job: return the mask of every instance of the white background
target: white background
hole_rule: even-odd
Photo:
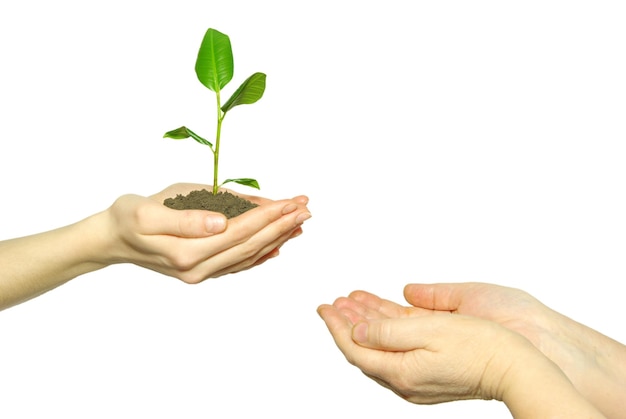
[[[280,257],[254,270],[190,286],[168,277],[130,265],[115,266],[81,277],[36,299],[0,313],[0,417],[151,418],[329,417],[392,418],[507,417],[508,411],[499,402],[471,401],[429,406],[411,405],[368,379],[344,360],[314,309],[359,287],[400,302],[407,282],[486,281],[523,288],[557,310],[619,340],[626,341],[620,284],[626,279],[626,165],[626,77],[626,9],[622,1],[378,1],[120,1],[40,1],[2,2],[0,6],[0,216],[0,239],[21,236],[69,224],[106,208],[122,193],[152,194],[177,181],[211,183],[210,152],[191,140],[180,142],[162,139],[163,132],[185,124],[210,139],[213,131],[214,98],[196,79],[193,66],[204,31],[211,26],[231,36],[236,73],[227,95],[255,70],[267,73],[267,90],[261,102],[233,110],[224,122],[221,174],[225,177],[255,177],[261,182],[261,195],[277,199],[307,193],[314,217],[305,224],[305,234],[284,247]]]

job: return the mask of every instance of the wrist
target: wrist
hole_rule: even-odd
[[[580,393],[588,400],[610,417],[625,417],[623,411],[623,398],[626,393],[626,346],[602,334],[559,313],[555,312],[547,326],[547,332],[544,339],[542,351],[559,366]]]
[[[601,418],[605,417],[592,404],[581,395],[561,369],[532,345],[528,344],[515,354],[515,359],[503,374],[498,394],[500,398],[507,406],[515,418]]]
[[[76,237],[78,242],[73,245],[81,250],[80,255],[80,260],[76,261],[84,266],[83,270],[90,271],[101,269],[116,262],[113,249],[117,240],[115,237],[115,229],[111,226],[110,217],[107,210],[95,214],[69,227],[78,230],[72,237]]]

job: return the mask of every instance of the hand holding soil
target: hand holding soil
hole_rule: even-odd
[[[248,269],[261,264],[278,255],[280,247],[289,240],[301,234],[301,224],[312,215],[307,208],[308,198],[304,196],[275,201],[259,197],[244,196],[258,206],[231,220],[219,213],[202,210],[174,210],[163,205],[163,200],[169,196],[188,193],[196,189],[211,188],[207,185],[187,184],[175,184],[152,196],[126,195],[119,197],[110,208],[71,225],[46,232],[0,242],[0,264],[3,268],[0,277],[0,310],[19,304],[55,288],[80,275],[119,263],[130,263],[177,278],[187,283],[198,283],[208,279]]]
[[[173,185],[149,198],[132,195],[123,196],[108,210],[115,225],[114,230],[119,235],[116,258],[145,267],[176,278],[188,283],[196,283],[256,266],[277,255],[281,246],[290,239],[302,233],[301,224],[312,215],[307,208],[308,198],[304,196],[275,201],[261,197],[242,195],[242,197],[258,206],[243,214],[227,221],[223,233],[203,230],[207,216],[211,220],[210,225],[224,217],[220,214],[201,210],[173,210],[161,204],[166,196],[183,195],[195,190],[210,189],[207,185],[183,183]]]

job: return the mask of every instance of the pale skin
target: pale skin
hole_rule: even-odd
[[[207,279],[245,270],[261,264],[278,255],[282,244],[302,233],[302,223],[311,217],[306,196],[298,196],[291,199],[275,200],[239,194],[260,206],[228,221],[221,213],[196,210],[175,210],[165,207],[162,203],[165,198],[204,188],[210,190],[211,186],[185,183],[173,185],[152,196],[124,195],[117,199],[111,207],[71,225],[35,235],[0,241],[0,311],[38,296],[84,274],[118,263],[131,263],[173,277],[190,284],[196,284]]]
[[[465,284],[409,284],[404,289],[405,297],[412,306],[402,306],[364,291],[355,291],[348,296],[339,298],[331,305],[321,305],[318,310],[339,348],[349,361],[371,378],[407,400],[419,404],[429,404],[466,399],[494,399],[503,401],[515,418],[603,418],[626,418],[622,404],[626,393],[626,347],[615,341],[550,309],[523,291],[489,284],[469,283]]]

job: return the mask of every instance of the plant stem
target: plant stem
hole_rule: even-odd
[[[213,191],[213,195],[217,195],[219,185],[218,182],[218,173],[219,155],[220,145],[221,127],[223,119],[226,114],[221,111],[220,91],[216,89],[217,109],[217,128],[215,146],[214,153],[214,165],[213,163],[214,170]]]

